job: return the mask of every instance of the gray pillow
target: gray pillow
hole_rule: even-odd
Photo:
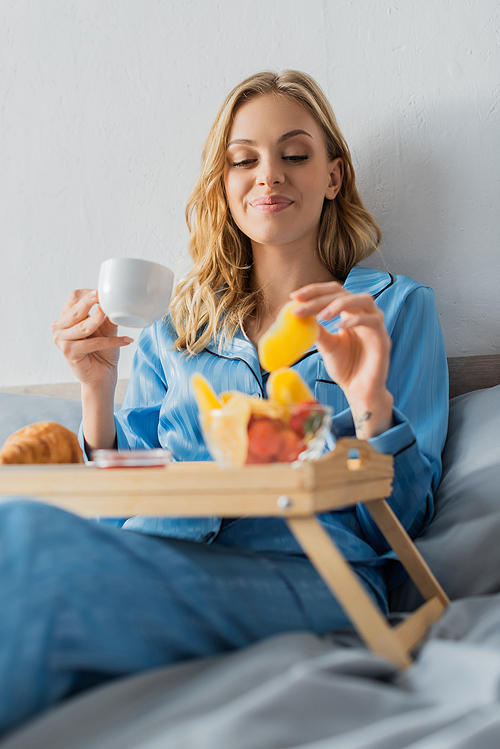
[[[81,422],[82,414],[80,401],[66,398],[60,398],[49,396],[25,394],[0,393],[0,447],[6,438],[16,431],[27,425],[41,421],[54,421],[61,424],[76,433]]]
[[[416,541],[416,545],[451,600],[469,596],[500,592],[500,385],[491,388],[472,392],[450,400],[450,416],[448,434],[443,457],[443,476],[435,498],[435,515],[428,527]],[[411,581],[407,579],[401,587],[392,592],[390,604],[392,611],[414,610],[422,600]]]

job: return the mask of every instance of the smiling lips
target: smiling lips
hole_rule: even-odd
[[[294,201],[284,196],[274,195],[265,197],[259,198],[251,202],[251,206],[258,211],[262,213],[274,213],[282,211],[291,205]]]

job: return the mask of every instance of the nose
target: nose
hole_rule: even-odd
[[[271,187],[275,185],[282,184],[284,181],[283,165],[277,159],[270,157],[262,158],[260,162],[260,167],[256,174],[257,183],[261,186]]]

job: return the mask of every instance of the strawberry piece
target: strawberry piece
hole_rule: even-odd
[[[300,436],[300,435],[290,429],[286,429],[281,433],[282,446],[278,456],[278,462],[292,462],[298,459],[299,454],[304,450],[305,446],[304,442]]]
[[[268,456],[256,455],[250,451],[245,462],[247,465],[254,464],[267,464],[275,462],[274,456]]]
[[[302,436],[313,433],[318,429],[324,416],[324,412],[320,404],[316,401],[307,401],[296,406],[293,410],[289,424],[291,428],[298,434]],[[317,410],[313,406],[318,406]]]
[[[270,457],[275,458],[278,454],[281,447],[281,428],[279,423],[275,420],[267,418],[252,418],[249,423],[248,428],[249,447],[248,452],[257,457]]]

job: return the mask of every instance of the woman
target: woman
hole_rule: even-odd
[[[370,440],[375,449],[395,456],[395,481],[390,503],[411,535],[416,536],[430,519],[447,424],[446,358],[431,290],[413,281],[356,265],[378,247],[380,231],[358,197],[350,155],[325,96],[310,76],[292,71],[252,75],[230,93],[217,116],[204,149],[201,173],[187,209],[193,270],[178,287],[167,318],[142,331],[123,408],[112,414],[119,349],[131,340],[120,336],[100,309],[88,316],[97,299],[94,291],[76,290],[53,325],[54,337],[82,386],[84,449],[169,447],[177,460],[209,460],[198,426],[197,411],[189,385],[192,372],[201,371],[217,392],[235,389],[265,398],[268,373],[260,369],[255,346],[290,296],[301,302],[298,316],[316,315],[322,323],[316,344],[295,366],[319,400],[335,407],[335,432]],[[86,521],[51,507],[20,501],[2,506],[0,549],[10,548],[0,578],[8,613],[3,612],[0,675],[8,699],[0,707],[0,724],[4,729],[66,695],[109,678],[184,659],[231,650],[280,632],[305,629],[323,633],[350,623],[279,518],[133,518],[120,521],[121,528]],[[401,569],[363,506],[321,515],[321,520],[382,610],[387,611],[387,590],[402,580]]]

